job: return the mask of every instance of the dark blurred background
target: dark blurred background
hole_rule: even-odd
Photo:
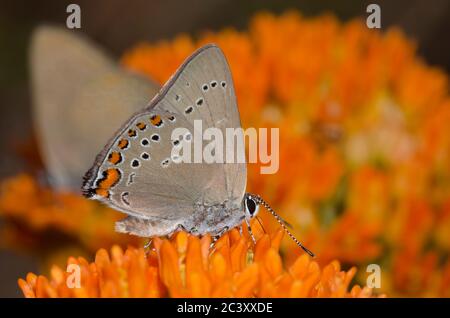
[[[252,15],[259,11],[263,10],[279,13],[289,9],[298,9],[304,16],[313,16],[330,11],[343,21],[356,17],[367,17],[366,8],[369,3],[380,4],[382,29],[395,25],[403,29],[409,37],[416,41],[419,53],[429,64],[439,66],[448,72],[450,68],[450,43],[448,34],[450,30],[450,0],[432,0],[362,1],[348,0],[344,1],[326,0],[321,1],[263,0],[234,1],[226,0],[147,0],[70,1],[56,0],[34,1],[10,1],[0,0],[0,133],[2,137],[0,141],[0,179],[23,170],[24,165],[11,149],[12,145],[19,144],[30,138],[32,132],[27,56],[30,34],[36,26],[45,23],[64,25],[67,17],[66,8],[71,2],[81,6],[81,31],[108,51],[114,57],[118,57],[125,50],[140,41],[156,41],[162,39],[171,38],[180,33],[196,34],[204,30],[216,30],[226,26],[232,26],[238,29],[244,29]],[[0,249],[0,297],[21,297],[16,278],[25,276],[28,271],[38,272],[37,266],[30,257],[10,251]]]

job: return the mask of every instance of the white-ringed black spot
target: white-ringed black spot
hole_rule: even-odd
[[[161,162],[161,166],[164,168],[167,168],[169,166],[170,160],[171,159],[167,158],[165,159]]]
[[[185,113],[188,114],[192,113],[193,109],[193,107],[191,106],[189,106],[185,109]]]
[[[204,92],[208,91],[209,87],[208,84],[204,84],[202,87],[202,89]]]
[[[150,159],[150,155],[148,153],[144,152],[141,154],[141,158],[145,160],[149,160]]]
[[[227,82],[223,81],[221,83],[222,88],[225,88],[226,87],[226,83]]]
[[[199,98],[196,102],[197,107],[198,106],[201,106],[202,105],[204,101],[203,98]]]
[[[212,88],[215,88],[217,85],[217,81],[212,81],[210,84]]]
[[[145,147],[148,147],[150,142],[149,141],[147,138],[143,138],[141,141],[141,145]]]
[[[140,163],[138,159],[133,159],[131,162],[131,167],[135,169],[139,167],[140,165]]]
[[[151,140],[155,142],[159,142],[160,140],[160,136],[158,134],[154,134],[151,136]]]

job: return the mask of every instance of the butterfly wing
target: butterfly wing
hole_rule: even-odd
[[[129,224],[135,224],[135,217],[163,223],[164,233],[170,233],[189,216],[194,212],[194,205],[199,202],[210,204],[222,203],[227,200],[234,200],[239,203],[244,194],[246,182],[246,170],[245,163],[174,163],[171,159],[172,148],[176,146],[170,137],[174,128],[186,128],[194,134],[202,132],[194,131],[194,120],[202,120],[203,128],[216,127],[225,133],[226,128],[241,128],[231,74],[222,51],[214,45],[208,45],[198,50],[182,65],[145,110],[134,115],[119,131],[99,155],[92,169],[86,174],[83,189],[84,193],[130,215]],[[129,232],[123,226],[117,229]],[[146,236],[152,234],[147,231]],[[160,230],[157,235],[162,235]]]
[[[223,53],[220,48],[214,45],[207,45],[198,50],[188,58],[170,82],[174,82],[162,90],[160,101],[154,108],[165,110],[181,115],[192,125],[195,120],[201,120],[203,124],[203,129],[214,127],[220,129],[225,137],[227,128],[236,129],[241,128],[240,117],[236,101],[233,81],[229,66]],[[246,185],[246,163],[240,163],[227,163],[215,165],[215,174],[209,176],[211,183],[207,186],[212,186],[212,190],[204,189],[204,202],[221,202],[225,200],[235,198],[240,201],[243,197]],[[244,152],[242,138],[236,137],[234,148],[223,149],[224,154],[227,150],[235,154]],[[187,113],[191,106],[193,112]],[[200,169],[204,169],[204,165],[200,165]]]
[[[158,90],[158,86],[148,80],[124,70],[119,67],[95,45],[75,32],[56,27],[42,26],[34,32],[30,51],[33,97],[33,118],[41,153],[52,184],[58,189],[62,188],[79,191],[80,176],[92,165],[92,159],[107,142],[110,137],[123,122],[123,118],[127,118],[140,109]]]

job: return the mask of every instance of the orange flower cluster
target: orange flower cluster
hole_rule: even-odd
[[[317,262],[308,263],[329,279],[343,282],[347,279],[331,261],[338,259],[345,267],[356,265],[362,269],[372,262],[381,266],[381,292],[393,296],[450,296],[450,103],[447,74],[438,69],[427,66],[416,54],[415,47],[399,30],[391,29],[383,33],[368,29],[360,20],[341,23],[329,15],[306,19],[294,11],[279,16],[263,13],[253,18],[246,32],[227,29],[214,33],[205,33],[195,40],[187,35],[181,35],[172,40],[152,44],[142,43],[124,54],[122,61],[126,67],[164,83],[187,56],[204,43],[215,42],[222,48],[230,64],[236,88],[238,103],[244,127],[278,127],[280,131],[280,169],[275,175],[260,175],[259,165],[249,165],[248,191],[259,194],[294,226],[296,236],[318,255]],[[109,242],[124,242],[129,237],[114,235],[110,213],[96,204],[66,195],[58,195],[45,191],[44,200],[33,179],[18,177],[8,182],[0,196],[0,213],[36,229],[52,226],[82,240],[90,251],[97,250],[98,245],[97,232]],[[264,257],[247,266],[227,256],[223,262],[227,271],[227,282],[235,287],[219,287],[210,269],[217,260],[214,254],[202,263],[205,279],[209,281],[199,286],[209,289],[198,294],[235,294],[239,276],[232,273],[254,271],[258,277],[267,272],[267,284],[274,292],[281,283],[280,295],[290,295],[296,280],[292,278],[292,268],[307,261],[292,242],[285,239],[281,247],[284,257],[282,263],[276,253],[266,252],[279,264],[285,263],[286,272],[277,265],[281,280],[269,280],[272,269],[265,269]],[[175,274],[171,279],[165,268],[184,270],[180,266],[171,268],[181,256],[178,240],[156,243],[158,254],[151,256],[148,266],[154,266],[161,276],[149,272],[148,277],[158,277],[170,295],[194,294],[187,286],[187,276]],[[37,280],[41,281],[39,290],[57,290],[58,276],[48,281],[29,276],[28,285],[22,284],[27,295],[37,292]],[[129,250],[124,255],[108,263],[108,274],[132,263],[122,261],[143,252]],[[277,225],[268,213],[261,212],[267,232],[272,234]],[[111,294],[118,295],[127,282],[111,278]],[[272,294],[259,284],[251,292]],[[313,296],[318,281],[314,280],[307,294]],[[97,267],[84,262],[87,273]],[[365,278],[362,274],[355,279],[363,286]],[[61,208],[68,217],[58,216]],[[310,284],[301,278],[301,287]],[[191,267],[198,274],[199,268]]]
[[[69,258],[68,264],[79,265],[80,281],[79,286],[73,285],[77,279],[71,277],[75,271],[67,271],[56,266],[52,268],[50,278],[29,273],[25,280],[19,278],[19,285],[26,297],[162,297],[166,296],[177,297],[370,297],[373,290],[355,285],[348,291],[352,279],[356,271],[355,267],[347,271],[341,271],[339,263],[335,261],[321,269],[318,264],[305,255],[298,257],[292,266],[285,270],[278,249],[283,232],[278,230],[271,238],[266,234],[259,238],[254,250],[247,248],[251,241],[248,237],[240,235],[236,229],[219,239],[211,250],[211,240],[209,236],[198,238],[180,231],[172,240],[154,239],[154,249],[147,254],[142,248],[138,249],[130,247],[124,252],[119,246],[112,247],[110,255],[105,249],[98,250],[94,263],[89,263],[83,258]]]
[[[5,181],[1,184],[0,201],[0,210],[5,218],[11,223],[9,227],[4,228],[2,234],[3,243],[21,248],[35,249],[40,242],[33,240],[33,237],[28,237],[21,232],[14,231],[14,224],[19,223],[18,227],[26,225],[28,232],[48,232],[51,240],[51,231],[57,231],[66,236],[68,240],[75,239],[83,246],[89,250],[96,250],[105,246],[111,246],[118,241],[125,243],[137,243],[141,241],[135,238],[114,233],[114,222],[123,217],[120,213],[80,196],[69,193],[56,192],[48,188],[40,186],[31,176],[23,174]]]
[[[450,296],[450,248],[450,125],[450,100],[448,94],[448,78],[442,71],[428,66],[415,56],[415,46],[394,28],[383,34],[369,29],[358,20],[343,24],[328,15],[306,20],[293,11],[278,17],[265,13],[257,15],[251,22],[248,31],[240,32],[230,29],[215,33],[207,33],[195,40],[185,35],[155,44],[142,43],[123,56],[124,65],[163,83],[186,56],[196,48],[208,42],[215,42],[223,49],[232,69],[242,121],[245,127],[280,127],[280,171],[272,176],[260,175],[258,165],[250,166],[249,191],[260,194],[298,229],[297,234],[318,256],[319,263],[324,264],[334,259],[350,264],[380,264],[383,276],[382,290],[392,296]],[[294,244],[288,243],[288,263],[294,262],[298,254]]]

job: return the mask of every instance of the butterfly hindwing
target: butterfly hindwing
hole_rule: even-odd
[[[244,163],[176,163],[172,161],[171,154],[175,144],[171,137],[174,128],[186,128],[194,135],[202,132],[194,131],[194,120],[202,120],[203,129],[217,127],[225,133],[225,128],[240,128],[239,114],[236,103],[232,79],[227,63],[220,49],[213,45],[209,45],[198,50],[186,61],[144,111],[138,113],[127,122],[98,156],[92,169],[87,173],[83,187],[84,193],[132,216],[118,225],[118,230],[128,232],[132,224],[139,223],[132,217],[162,222],[167,233],[171,232],[195,211],[194,205],[199,201],[207,203],[220,203],[226,200],[241,200],[245,189],[246,172]]]

